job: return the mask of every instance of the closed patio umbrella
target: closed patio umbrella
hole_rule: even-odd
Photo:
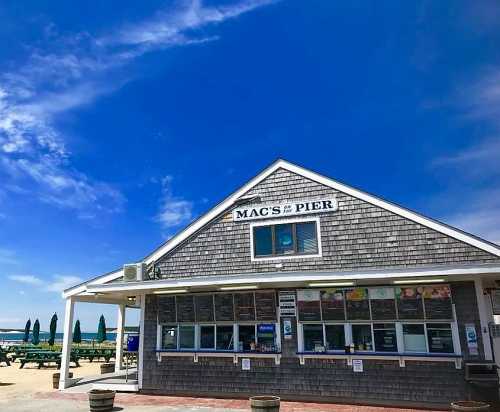
[[[24,333],[23,342],[26,343],[29,341],[29,337],[31,325],[31,321],[29,318],[28,321],[26,323]]]
[[[78,319],[75,323],[73,334],[73,343],[81,344],[81,333],[80,322]]]
[[[36,319],[33,327],[32,344],[34,345],[38,345],[40,341],[39,339],[40,327],[39,321],[40,320]]]
[[[106,332],[106,328],[105,319],[103,315],[102,314],[99,320],[98,330],[96,339],[98,343],[101,343],[107,340]]]
[[[58,318],[56,314],[55,312],[51,319],[50,326],[50,334],[48,342],[50,346],[53,346],[54,345],[55,337],[57,326],[57,322]]]

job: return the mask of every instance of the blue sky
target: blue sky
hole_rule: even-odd
[[[5,0],[0,5],[0,277],[0,327],[22,327],[27,317],[39,317],[44,328],[53,312],[64,313],[60,290],[80,281],[139,259],[279,156],[500,243],[500,25],[500,4],[495,1],[275,1],[269,0],[120,2],[120,7],[97,1],[75,3],[53,0],[27,3]],[[84,330],[95,330],[101,310],[113,326],[116,309],[81,305],[76,308]]]

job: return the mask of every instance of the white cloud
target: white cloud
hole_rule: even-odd
[[[20,322],[22,322],[23,321],[19,318],[11,317],[13,318],[7,317],[4,317],[0,318],[0,325],[9,324],[16,324]]]
[[[56,292],[58,293],[70,287],[83,282],[82,278],[75,276],[67,276],[55,275],[50,279],[45,281],[38,277],[31,275],[11,275],[7,278],[13,281],[33,286],[41,286],[40,290],[46,292]],[[23,292],[19,294],[24,294],[24,290]]]
[[[164,229],[171,229],[187,223],[193,219],[193,202],[184,199],[179,197],[175,197],[172,192],[172,183],[173,179],[171,176],[167,176],[162,179],[162,195],[160,211],[156,218],[157,221],[161,223]]]
[[[13,281],[19,282],[25,284],[39,286],[37,285],[42,285],[44,282],[39,278],[35,276],[31,275],[12,275],[7,277]]]
[[[19,263],[14,251],[8,249],[4,249],[0,248],[0,263],[5,264],[10,264],[10,265]]]
[[[45,288],[46,291],[53,292],[60,292],[71,287],[75,285],[83,282],[82,278],[75,276],[65,276],[55,275],[52,280]]]
[[[199,43],[214,40],[216,36],[199,36],[197,30],[209,25],[217,24],[273,2],[269,0],[246,0],[222,7],[205,7],[201,1],[195,0],[190,2],[183,2],[179,7],[158,12],[154,18],[126,25],[110,34],[99,37],[84,33],[64,37],[57,34],[53,25],[45,32],[48,36],[46,49],[31,49],[31,53],[24,65],[16,65],[15,70],[0,73],[0,161],[7,174],[3,177],[9,180],[3,184],[29,186],[29,192],[45,202],[64,208],[77,209],[81,217],[88,218],[102,211],[114,212],[122,209],[124,197],[117,189],[106,183],[96,180],[72,167],[71,154],[66,146],[65,137],[56,125],[61,115],[91,103],[100,96],[116,90],[124,81],[123,76],[117,75],[117,70],[145,53],[167,47]],[[182,202],[174,206],[174,210],[184,210],[181,220],[187,211],[187,205]],[[164,221],[175,220],[175,213],[166,212]]]

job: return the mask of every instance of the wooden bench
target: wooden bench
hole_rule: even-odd
[[[40,351],[36,352],[28,352],[25,357],[19,359],[21,364],[19,369],[22,369],[26,363],[33,363],[38,364],[38,369],[39,369],[46,364],[52,363],[56,363],[60,368],[61,360],[61,353],[57,352],[47,351]],[[70,358],[70,362],[74,362],[76,367],[79,367],[79,359],[77,355],[71,354]]]

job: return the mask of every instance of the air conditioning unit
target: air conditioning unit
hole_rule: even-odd
[[[134,263],[132,264],[125,264],[123,267],[123,278],[125,282],[132,282],[146,280],[148,279],[147,270],[147,265],[144,263]]]

